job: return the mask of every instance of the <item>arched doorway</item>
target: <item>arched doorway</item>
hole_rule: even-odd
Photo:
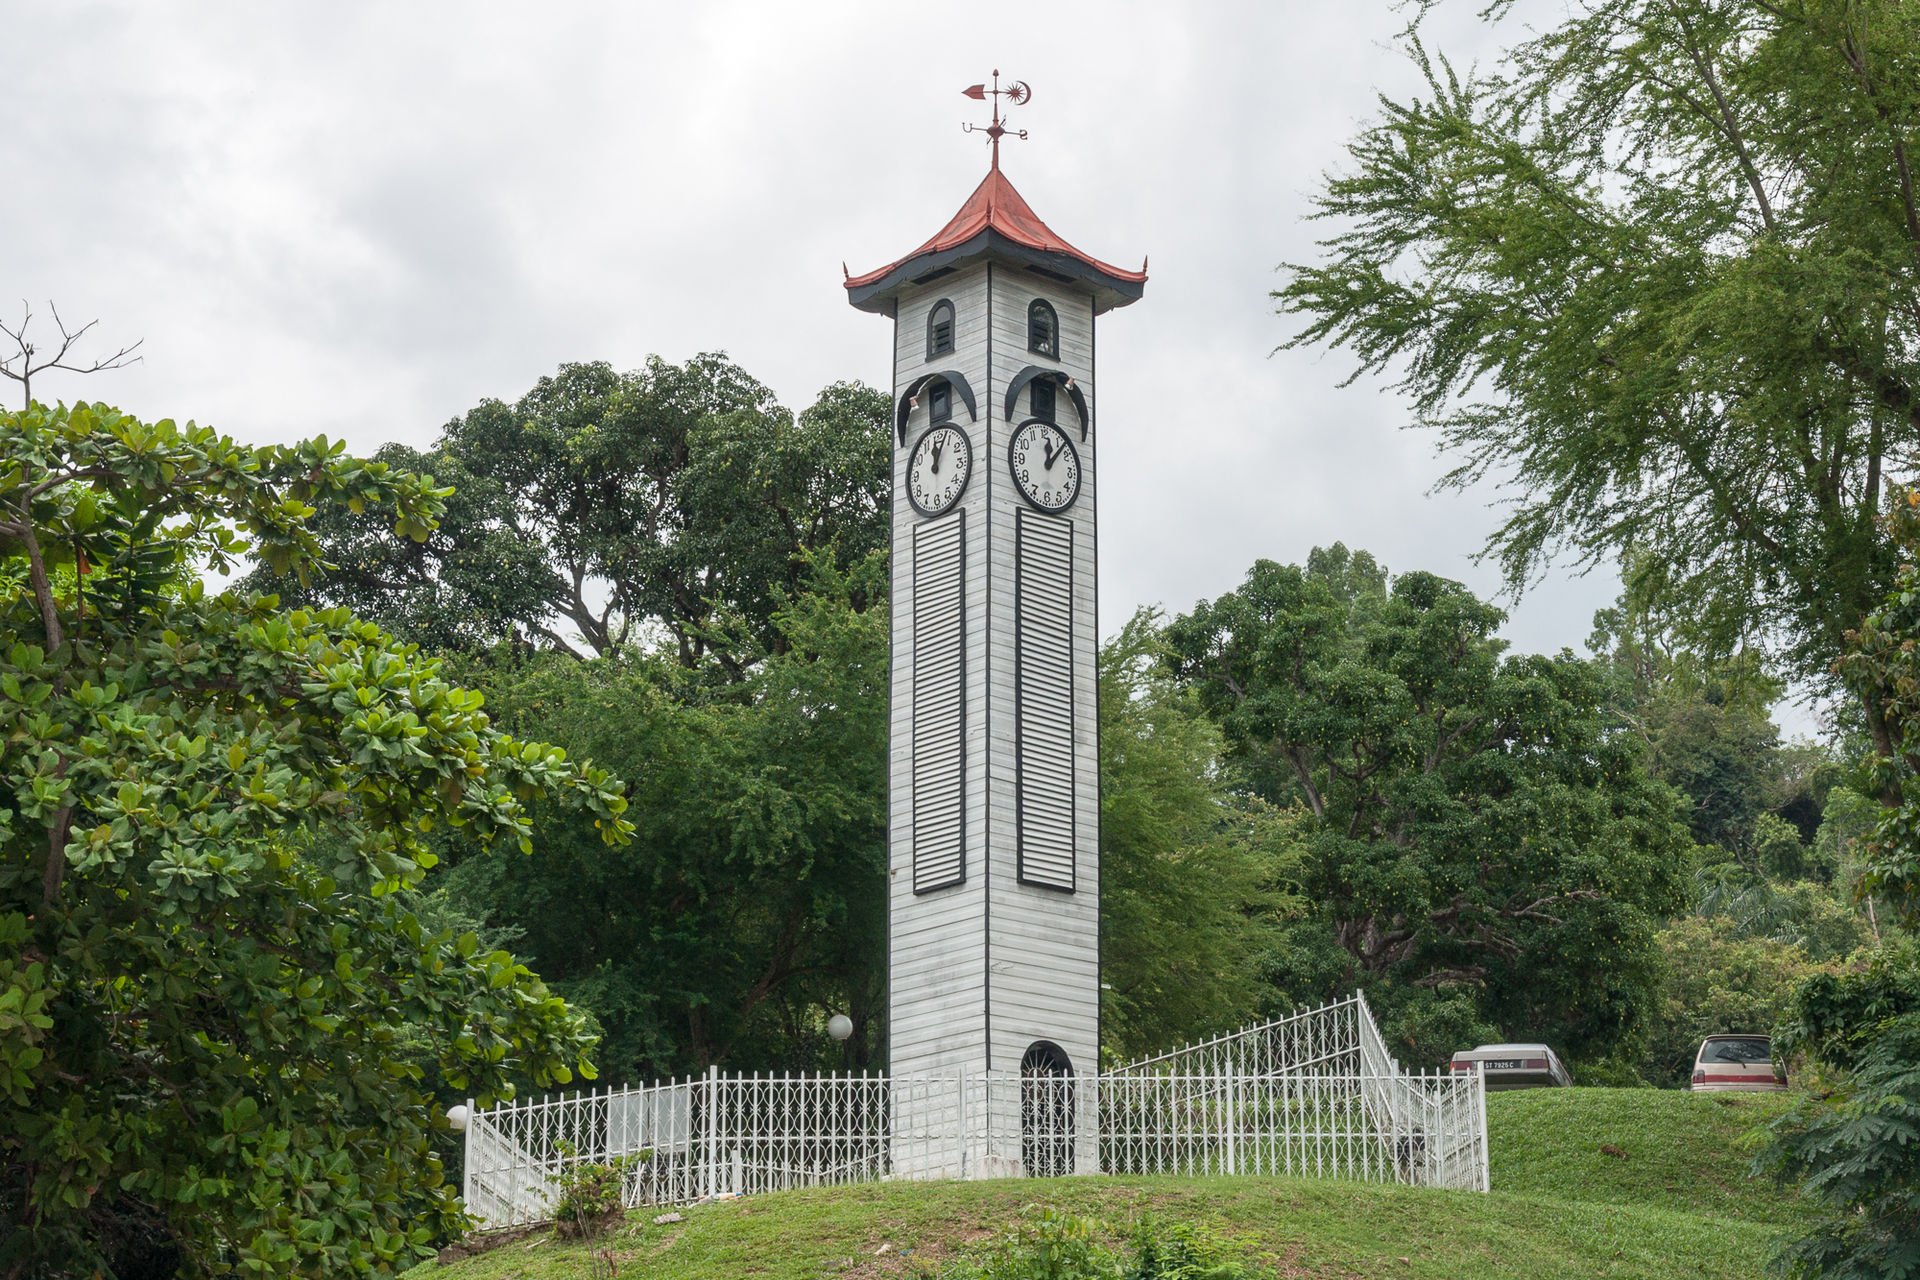
[[[1070,1059],[1058,1045],[1048,1041],[1037,1041],[1029,1047],[1021,1059],[1022,1165],[1028,1176],[1060,1176],[1073,1172],[1074,1079]]]

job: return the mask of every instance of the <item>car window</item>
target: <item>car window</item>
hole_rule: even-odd
[[[1770,1041],[1764,1037],[1707,1041],[1699,1057],[1702,1062],[1745,1065],[1764,1064],[1770,1062]]]

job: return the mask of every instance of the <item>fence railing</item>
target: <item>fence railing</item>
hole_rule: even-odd
[[[475,1113],[468,1122],[464,1191],[468,1210],[490,1228],[536,1222],[549,1217],[554,1179],[572,1165],[624,1161],[624,1195],[628,1206],[681,1204],[705,1198],[877,1180],[1104,1174],[1208,1176],[1245,1174],[1331,1177],[1479,1190],[1488,1188],[1483,1076],[1405,1073],[1385,1049],[1363,1001],[1355,999],[1094,1077],[1011,1074],[777,1076],[720,1074],[504,1105]]]
[[[1104,1073],[1111,1076],[1170,1075],[1215,1076],[1230,1069],[1244,1077],[1307,1072],[1336,1075],[1357,1073],[1363,1069],[1361,1027],[1372,1032],[1375,1044],[1380,1040],[1362,996],[1357,996],[1125,1064]],[[1371,1065],[1396,1073],[1400,1068],[1381,1049],[1385,1060]]]

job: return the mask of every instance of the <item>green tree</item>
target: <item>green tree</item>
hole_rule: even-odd
[[[798,418],[777,404],[771,391],[719,354],[703,354],[679,366],[655,358],[628,374],[598,362],[563,365],[511,405],[488,399],[452,422],[426,454],[390,444],[376,458],[453,486],[440,526],[424,539],[402,538],[372,515],[341,510],[319,526],[330,568],[297,598],[342,604],[432,648],[482,649],[505,640],[606,656],[635,641],[664,635],[682,665],[744,676],[737,654],[781,643],[771,615],[804,579],[806,553],[835,546],[846,565],[887,544],[889,405],[884,394],[854,383],[834,383]],[[743,646],[716,632],[723,624],[744,628],[753,645]],[[292,591],[268,574],[255,584]]]
[[[598,1058],[615,1078],[632,1079],[725,1063],[737,1070],[868,1064],[878,1052],[885,961],[885,834],[888,622],[885,607],[861,607],[882,594],[887,562],[877,551],[844,571],[824,553],[810,557],[810,578],[770,618],[778,641],[763,652],[733,651],[742,681],[715,680],[680,666],[675,652],[579,662],[550,653],[480,675],[502,726],[534,730],[633,779],[632,802],[648,816],[644,829],[624,848],[606,852],[588,820],[554,815],[539,859],[520,859],[498,849],[446,848],[455,862],[443,892],[460,907],[519,931],[523,953],[566,999],[593,1012],[606,1035]],[[824,1035],[825,1018],[846,1011],[859,1029],[844,1054]]]
[[[1863,883],[1867,857],[1871,854],[1873,829],[1883,809],[1878,802],[1853,787],[1843,785],[1832,788],[1823,807],[1821,824],[1816,834],[1814,858],[1818,864],[1831,868],[1836,890],[1858,905],[1875,942],[1881,939],[1878,903]]]
[[[1829,1211],[1817,1230],[1782,1251],[1786,1273],[1804,1280],[1901,1280],[1920,1268],[1920,954],[1909,937],[1880,948],[1863,968],[1843,974],[1819,973],[1803,984],[1776,1041],[1776,1053],[1807,1053],[1838,1072],[1833,1086],[1773,1125],[1774,1141],[1756,1159],[1756,1169],[1801,1182],[1804,1193]]]
[[[1102,1048],[1122,1060],[1157,1052],[1249,1022],[1265,1002],[1265,973],[1279,944],[1276,916],[1289,905],[1279,892],[1297,855],[1297,816],[1230,791],[1219,732],[1200,710],[1192,693],[1174,686],[1165,668],[1160,619],[1142,610],[1100,652]]]
[[[1649,742],[1648,763],[1651,771],[1690,800],[1689,830],[1698,843],[1716,845],[1733,855],[1758,860],[1762,821],[1768,818],[1777,788],[1778,731],[1764,708],[1719,702],[1683,689],[1666,688],[1641,707],[1641,724]]]
[[[1895,585],[1882,604],[1851,638],[1850,650],[1837,665],[1838,673],[1891,731],[1893,747],[1869,756],[1861,779],[1869,793],[1890,798],[1866,850],[1860,890],[1884,902],[1898,919],[1910,926],[1920,918],[1920,489],[1907,489],[1886,523],[1904,558]]]
[[[1656,937],[1664,965],[1658,1002],[1653,1011],[1644,1069],[1647,1080],[1660,1085],[1685,1087],[1699,1044],[1707,1035],[1743,1032],[1769,1033],[1791,1008],[1796,986],[1818,970],[1818,965],[1797,945],[1764,937],[1742,936],[1733,921],[1725,917],[1682,917]]]
[[[1626,601],[1598,613],[1589,645],[1613,673],[1615,710],[1646,744],[1648,770],[1691,801],[1689,827],[1707,864],[1735,861],[1746,872],[1783,881],[1832,878],[1833,866],[1815,847],[1825,801],[1841,771],[1828,747],[1806,742],[1783,744],[1769,713],[1784,691],[1750,649],[1716,661],[1685,650],[1654,626],[1646,614]]]
[[[1698,867],[1694,875],[1695,911],[1700,918],[1724,921],[1736,938],[1763,939],[1798,948],[1818,962],[1845,958],[1870,940],[1868,921],[1830,886],[1807,880],[1781,882],[1730,861]]]
[[[1882,944],[1851,972],[1816,975],[1801,987],[1781,1040],[1785,1050],[1807,1052],[1840,1073],[1832,1094],[1809,1102],[1776,1128],[1776,1140],[1758,1163],[1783,1177],[1800,1179],[1805,1192],[1831,1211],[1819,1230],[1786,1250],[1787,1269],[1799,1277],[1905,1277],[1920,1271],[1920,1032],[1920,953],[1910,932],[1920,928],[1920,566],[1920,492],[1900,492],[1886,526],[1903,560],[1892,591],[1856,633],[1837,670],[1886,731],[1892,748],[1872,752],[1860,771],[1860,790],[1884,798],[1878,821],[1858,856],[1857,895],[1884,908],[1874,925]],[[1836,813],[1851,828],[1860,815]],[[1853,841],[1843,830],[1834,843]]]
[[[1462,76],[1408,36],[1427,88],[1407,101],[1381,100],[1382,117],[1350,142],[1351,167],[1326,180],[1317,213],[1339,225],[1318,263],[1293,265],[1277,300],[1304,323],[1290,344],[1347,347],[1363,370],[1395,377],[1418,415],[1460,459],[1452,484],[1510,478],[1518,502],[1489,545],[1517,589],[1557,547],[1591,563],[1626,558],[1629,591],[1710,654],[1768,643],[1797,674],[1819,680],[1891,582],[1895,557],[1875,528],[1892,464],[1920,443],[1920,202],[1913,175],[1920,125],[1920,25],[1905,0],[1583,0],[1559,23],[1516,45],[1491,72]],[[1871,701],[1866,724],[1883,755],[1896,740]]]
[[[325,439],[251,450],[194,424],[144,423],[99,404],[0,414],[0,1276],[112,1273],[116,1236],[169,1253],[184,1274],[351,1275],[402,1270],[464,1219],[431,1146],[439,1085],[497,1098],[513,1076],[560,1082],[587,1068],[581,1021],[511,956],[420,925],[411,893],[433,862],[424,833],[447,824],[527,849],[530,802],[540,795],[590,814],[609,844],[632,833],[618,785],[602,771],[493,730],[474,695],[445,683],[435,666],[344,611],[283,610],[272,597],[204,590],[192,574],[249,551],[294,576],[311,569],[320,551],[308,520],[336,503],[383,509],[401,536],[429,535],[439,496],[421,479],[349,458]]]
[[[1298,949],[1322,980],[1368,987],[1414,1057],[1430,1063],[1459,1045],[1447,1041],[1492,1026],[1509,1035],[1550,1039],[1572,1058],[1590,1061],[1630,1052],[1652,996],[1657,967],[1653,933],[1680,905],[1688,841],[1672,791],[1645,775],[1637,742],[1604,715],[1605,674],[1574,657],[1505,656],[1495,631],[1504,616],[1457,584],[1422,572],[1388,578],[1371,557],[1337,547],[1315,551],[1305,568],[1258,562],[1240,590],[1203,604],[1168,628],[1177,671],[1221,723],[1234,760],[1270,802],[1304,804],[1313,817],[1298,893],[1310,905],[1312,929],[1344,953],[1344,973],[1329,970],[1325,945]]]

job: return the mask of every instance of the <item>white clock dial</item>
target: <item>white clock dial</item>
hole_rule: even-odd
[[[938,515],[951,508],[963,493],[971,474],[971,448],[966,434],[956,426],[949,424],[932,427],[915,444],[907,466],[908,496],[915,509],[926,515]]]
[[[1043,511],[1060,513],[1073,504],[1080,489],[1080,465],[1077,453],[1066,433],[1053,424],[1032,419],[1016,429],[1010,441],[1009,464],[1012,476],[1020,491],[1031,504]]]

